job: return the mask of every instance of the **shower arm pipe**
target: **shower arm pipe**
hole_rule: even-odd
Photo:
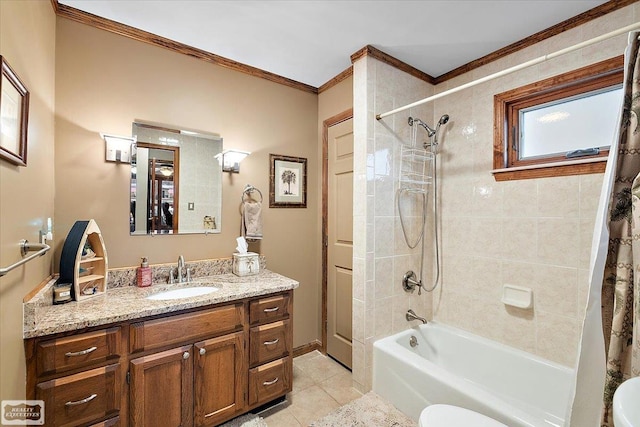
[[[376,115],[376,119],[380,120],[386,117],[438,99],[463,90],[480,84],[509,74],[556,57],[572,52],[610,38],[627,33],[633,30],[640,29],[640,22],[638,22],[574,45],[534,59],[475,80],[448,90],[401,107]]]

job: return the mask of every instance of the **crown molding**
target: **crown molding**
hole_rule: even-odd
[[[56,15],[65,18],[149,44],[161,47],[239,72],[264,79],[303,91],[316,94],[324,92],[352,75],[353,71],[351,66],[318,88],[254,67],[231,60],[215,54],[104,18],[61,4],[56,0],[50,0]],[[610,0],[610,1],[491,53],[463,65],[437,77],[432,76],[370,45],[364,47],[351,55],[351,63],[365,56],[370,56],[390,65],[432,85],[436,85],[473,70],[554,36],[612,12],[637,2],[639,0]]]
[[[335,86],[344,80],[352,76],[353,74],[353,67],[349,65],[349,67],[330,80],[325,83],[318,88],[318,93],[321,93]]]
[[[463,65],[452,70],[435,78],[435,84],[439,84],[509,55],[533,45],[549,38],[603,16],[614,11],[637,2],[639,0],[611,0],[605,3],[532,35]]]
[[[310,93],[317,94],[318,88],[261,69],[237,62],[209,52],[151,33],[101,17],[94,15],[60,3],[56,0],[51,0],[53,8],[57,16],[64,18],[142,42],[160,47],[229,69]]]
[[[367,45],[351,55],[351,60],[352,64],[359,59],[365,56],[369,56],[373,58],[377,59],[411,75],[430,84],[435,84],[435,78],[396,58],[370,45]]]

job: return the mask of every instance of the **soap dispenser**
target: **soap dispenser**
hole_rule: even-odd
[[[148,259],[145,257],[143,257],[140,267],[137,270],[137,287],[146,287],[152,285],[152,273],[151,269],[148,264]]]

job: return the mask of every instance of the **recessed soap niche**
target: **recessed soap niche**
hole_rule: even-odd
[[[503,285],[503,292],[501,300],[505,305],[507,305],[523,309],[530,309],[533,304],[533,292],[531,288],[507,284]]]
[[[99,228],[95,221],[92,219],[84,221],[76,221],[65,240],[60,261],[60,277],[57,283],[72,283],[73,292],[72,297],[78,302],[105,293],[107,288],[108,272],[108,260],[105,245]]]

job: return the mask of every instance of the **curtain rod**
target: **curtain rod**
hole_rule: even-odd
[[[381,114],[376,115],[377,120],[429,102],[485,82],[514,72],[559,56],[599,42],[631,31],[635,29],[640,29],[640,22],[638,22],[605,34],[557,51],[525,62],[467,83],[412,103]]]

